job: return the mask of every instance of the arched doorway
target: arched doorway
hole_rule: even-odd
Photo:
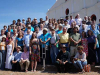
[[[92,16],[91,14],[91,19],[92,21],[97,19],[96,15],[94,13]]]
[[[69,9],[67,8],[65,12],[67,16],[69,13]]]

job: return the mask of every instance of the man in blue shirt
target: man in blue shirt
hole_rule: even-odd
[[[30,23],[25,30],[25,33],[29,28],[33,33],[34,31],[34,29],[31,25]]]
[[[43,29],[43,33],[40,37],[40,41],[42,46],[41,45],[42,49],[39,51],[41,51],[40,54],[41,57],[42,55],[42,58],[46,58],[46,64],[49,64],[50,60],[50,56],[49,43],[51,37],[49,33],[48,32],[47,34],[48,30],[49,29],[45,28]],[[45,53],[46,53],[46,54],[45,55]]]
[[[21,48],[19,45],[16,50],[18,51],[14,52],[14,55],[13,53],[11,64],[12,62],[12,70],[15,71],[20,71],[20,66],[19,61],[21,60],[21,56],[22,52],[21,51],[20,52]]]
[[[63,32],[62,29],[62,25],[60,23],[59,28],[60,29],[56,31],[56,34],[59,34]]]

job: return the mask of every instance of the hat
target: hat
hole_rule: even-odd
[[[34,18],[34,20],[37,20],[37,18]]]
[[[47,30],[49,29],[45,28],[42,30],[49,31]]]
[[[19,46],[16,47],[21,49],[23,49]]]
[[[66,48],[66,45],[62,45],[63,48]]]
[[[54,27],[53,29],[52,27],[52,31],[55,31]]]
[[[62,24],[59,24],[60,27],[62,27]]]
[[[24,17],[22,20],[23,21],[25,21]]]

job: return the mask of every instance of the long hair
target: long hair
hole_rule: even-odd
[[[82,33],[84,33],[84,38],[86,38],[87,37],[86,32],[83,31]]]
[[[17,37],[19,38],[20,37],[20,33],[22,34],[22,38],[23,36],[22,32],[20,32],[19,32]]]
[[[88,37],[94,35],[92,31],[93,30],[88,30]],[[91,32],[91,35],[89,35],[89,32]]]
[[[33,34],[35,33],[36,35],[36,32],[33,32],[32,36],[30,40],[31,41],[34,39]],[[37,38],[37,36],[34,37]]]

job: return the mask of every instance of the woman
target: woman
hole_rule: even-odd
[[[83,31],[82,34],[82,38],[81,43],[82,41],[82,46],[84,47],[83,51],[87,54],[85,55],[88,56],[88,42],[86,36],[86,32]]]
[[[19,31],[18,36],[16,39],[16,47],[19,46],[22,48],[22,53],[23,51],[23,35],[21,31],[20,33]]]
[[[14,44],[11,37],[9,37],[8,40],[7,48],[6,61],[5,68],[11,70],[12,68],[11,61],[13,53],[14,48]]]
[[[32,37],[30,41],[30,48],[31,60],[31,66],[32,70],[31,70],[33,73],[33,65],[34,67],[34,73],[36,71],[37,63],[37,61],[41,60],[40,59],[39,53],[40,49],[39,45],[39,41],[36,37],[36,33],[34,32],[32,35]]]
[[[6,39],[7,38],[3,37],[1,42],[0,45],[0,61],[1,59],[0,65],[0,69],[3,70],[4,70],[5,63],[6,51]]]
[[[79,69],[79,71],[85,72],[84,69],[85,66],[87,65],[86,54],[87,53],[83,52],[83,48],[84,50],[83,46],[78,46],[77,50],[78,48],[78,53],[75,55],[74,60],[74,64],[77,69]]]
[[[7,34],[6,41],[7,45],[8,43],[8,38],[11,37],[11,33],[9,31]]]
[[[96,57],[96,50],[97,38],[96,38],[91,30],[89,30],[88,33],[88,38],[87,36],[88,44],[88,62],[93,65],[95,65]]]

